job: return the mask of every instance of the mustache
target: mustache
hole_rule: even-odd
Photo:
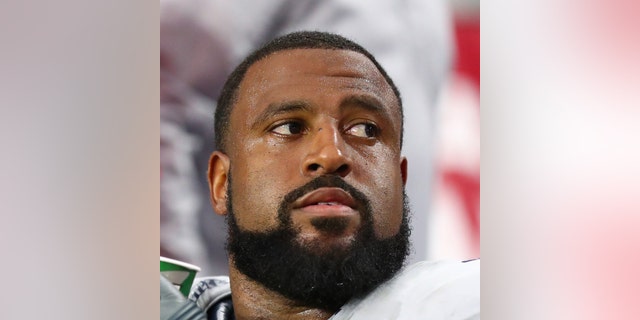
[[[308,193],[320,188],[327,187],[339,188],[344,190],[346,192],[354,199],[358,207],[363,215],[363,219],[367,220],[371,219],[370,215],[371,211],[371,206],[369,198],[363,193],[340,177],[336,175],[323,175],[315,178],[304,185],[293,190],[283,197],[280,206],[280,218],[283,222],[289,220],[288,211],[289,213],[294,202],[299,198]]]

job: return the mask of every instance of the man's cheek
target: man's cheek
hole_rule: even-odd
[[[387,238],[396,235],[400,228],[402,222],[403,208],[403,201],[401,195],[396,195],[394,190],[387,189],[379,191],[377,198],[372,196],[373,216],[375,226],[376,236],[380,238]]]
[[[237,192],[245,195],[239,204],[244,210],[243,214],[248,222],[252,224],[256,230],[270,229],[275,228],[278,224],[278,208],[285,191],[282,189],[282,184],[270,177],[268,173],[260,172],[255,171],[248,176],[245,184],[237,186]]]

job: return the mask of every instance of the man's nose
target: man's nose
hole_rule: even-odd
[[[352,160],[347,151],[347,146],[342,136],[340,131],[335,128],[330,128],[325,127],[317,129],[310,138],[308,150],[302,164],[302,168],[303,174],[310,176],[315,176],[327,174],[335,174],[344,177],[350,173],[352,169]]]

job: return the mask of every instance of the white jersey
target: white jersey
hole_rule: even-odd
[[[342,320],[399,319],[413,320],[417,319],[446,320],[480,319],[480,260],[475,260],[466,262],[419,262],[404,269],[393,278],[380,286],[364,298],[352,300],[342,307],[340,311],[330,318],[330,320]]]

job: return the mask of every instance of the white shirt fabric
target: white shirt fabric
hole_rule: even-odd
[[[448,261],[430,262],[419,262],[404,269],[393,278],[376,289],[364,298],[350,301],[336,314],[329,320],[361,320],[382,319],[413,320],[418,319],[441,320],[463,320],[480,319],[480,260],[474,260],[465,263]]]

